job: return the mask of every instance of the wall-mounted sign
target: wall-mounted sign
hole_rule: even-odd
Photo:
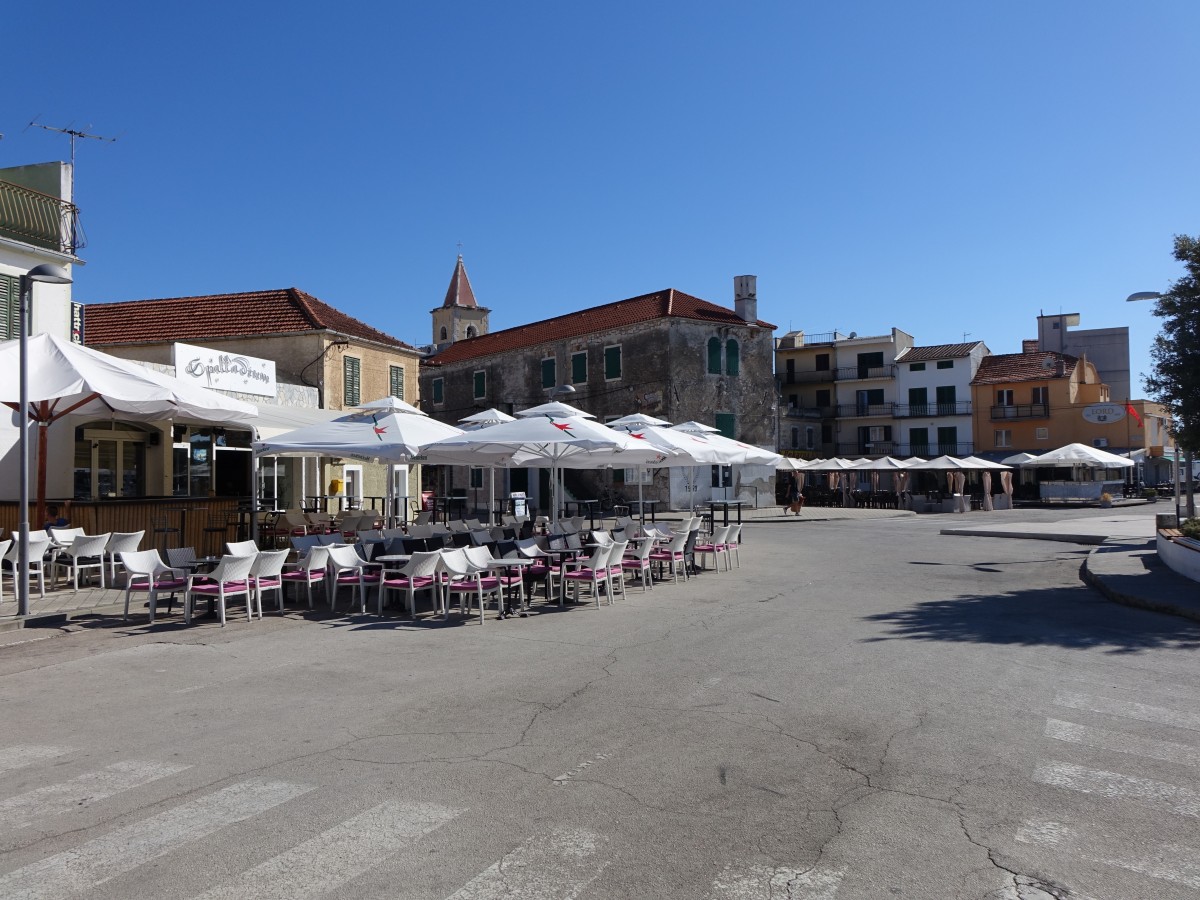
[[[276,397],[276,373],[274,361],[218,350],[179,343],[174,343],[174,361],[177,377],[186,381],[192,381],[206,388]]]
[[[1111,424],[1121,421],[1127,414],[1122,404],[1106,403],[1090,404],[1082,410],[1082,416],[1087,422],[1095,424]]]
[[[71,343],[80,345],[84,344],[85,337],[84,332],[84,303],[71,301]]]

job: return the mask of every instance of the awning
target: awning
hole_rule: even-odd
[[[345,414],[343,410],[333,410],[305,407],[291,407],[274,404],[258,403],[258,418],[253,421],[257,440],[264,440],[306,426],[324,423]]]

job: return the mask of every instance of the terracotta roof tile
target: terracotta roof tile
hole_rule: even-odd
[[[140,300],[109,303],[88,303],[85,308],[85,332],[87,345],[98,345],[175,341],[200,341],[216,338],[331,330],[340,334],[411,350],[415,348],[346,314],[296,288],[189,297]]]
[[[456,342],[427,361],[432,364],[452,363],[569,339],[630,326],[663,318],[687,318],[733,325],[749,325],[732,310],[672,289],[657,292],[586,309],[556,317]],[[752,324],[771,329],[777,326],[760,320]]]
[[[1030,353],[992,355],[984,358],[971,384],[1000,384],[1009,382],[1040,381],[1071,376],[1078,362],[1076,357],[1049,351],[1039,351]],[[1060,359],[1064,365],[1060,375],[1059,368]]]
[[[972,350],[980,342],[968,342],[945,345],[914,346],[897,356],[896,361],[901,362],[930,361],[953,358],[959,358],[969,356]]]

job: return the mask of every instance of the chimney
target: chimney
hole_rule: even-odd
[[[735,310],[738,316],[746,322],[753,323],[758,321],[757,311],[756,280],[756,275],[743,275],[734,277],[735,289]]]
[[[1036,339],[1026,339],[1022,341],[1022,354],[1030,354],[1039,352],[1039,341]]]

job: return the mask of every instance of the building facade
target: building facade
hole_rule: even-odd
[[[986,345],[981,342],[911,347],[896,358],[896,390],[898,401],[894,409],[897,444],[893,456],[966,456],[974,453],[972,381],[984,358],[990,354]]]

